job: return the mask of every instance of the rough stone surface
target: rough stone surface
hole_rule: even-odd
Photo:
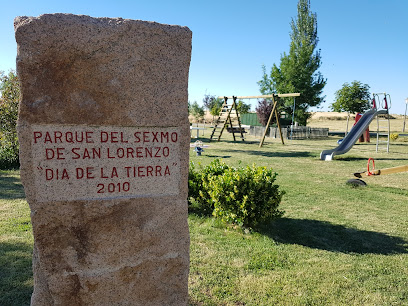
[[[31,305],[186,305],[188,299],[189,237],[187,219],[187,193],[189,130],[187,106],[188,73],[191,54],[191,32],[188,28],[134,20],[98,18],[65,14],[51,14],[38,17],[16,17],[15,30],[18,47],[17,70],[21,83],[22,96],[18,124],[20,145],[21,177],[31,211],[34,239],[33,267],[35,284]]]

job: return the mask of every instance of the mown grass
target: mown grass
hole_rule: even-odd
[[[338,156],[332,163],[319,160],[320,151],[337,146],[335,137],[325,140],[309,140],[287,141],[284,146],[277,140],[268,139],[264,147],[258,148],[259,140],[249,137],[245,144],[231,141],[232,137],[226,133],[221,142],[210,142],[200,158],[191,152],[191,161],[205,165],[215,158],[222,158],[226,163],[237,166],[255,163],[259,165],[272,167],[278,174],[277,182],[286,193],[280,207],[286,211],[284,217],[271,223],[262,231],[255,233],[247,233],[235,228],[224,226],[213,219],[191,215],[189,220],[191,237],[190,304],[195,305],[355,305],[408,305],[408,173],[366,178],[368,186],[363,188],[354,188],[346,184],[354,172],[365,171],[368,157],[375,157],[377,169],[407,164],[408,144],[403,140],[391,143],[391,153],[375,152],[375,143],[355,145],[345,156]]]
[[[363,188],[354,188],[345,184],[355,171],[364,171],[369,157],[375,158],[377,168],[393,167],[407,164],[408,144],[402,137],[391,144],[391,153],[375,153],[375,144],[358,144],[346,154],[331,162],[319,161],[319,155],[322,150],[336,147],[336,139],[287,141],[284,146],[277,140],[268,139],[262,148],[258,147],[259,140],[248,136],[246,142],[233,142],[230,134],[225,133],[223,141],[207,143],[207,138],[202,139],[208,146],[200,158],[190,149],[191,161],[207,165],[216,157],[233,166],[252,164],[271,167],[278,173],[277,182],[286,193],[280,206],[285,212],[284,217],[269,224],[258,232],[246,231],[233,226],[226,226],[215,219],[189,214],[191,242],[189,291],[190,305],[408,305],[408,173],[366,178],[368,186]],[[0,305],[29,305],[33,284],[31,267],[32,239],[29,210],[19,178],[19,171],[1,171],[0,176]]]
[[[0,305],[29,305],[33,286],[32,267],[32,258],[33,242],[29,208],[25,198],[18,171],[0,171]]]

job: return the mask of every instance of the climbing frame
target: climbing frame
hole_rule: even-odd
[[[235,133],[239,133],[243,142],[244,140],[245,142],[244,135],[245,132],[241,126],[240,118],[236,103],[237,97],[233,96],[231,97],[222,97],[224,100],[221,110],[217,119],[214,126],[210,139],[210,141],[215,138],[220,141],[223,132],[226,128],[230,133],[232,133],[234,141],[236,141]],[[228,103],[228,99],[232,99],[232,103]]]

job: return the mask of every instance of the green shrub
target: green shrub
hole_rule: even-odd
[[[284,192],[279,190],[279,186],[274,184],[277,174],[265,167],[257,167],[254,165],[243,168],[229,168],[221,175],[210,179],[209,183],[210,195],[214,203],[214,210],[213,215],[220,218],[224,221],[246,227],[256,227],[266,222],[283,215],[283,212],[278,209],[280,203]]]
[[[190,162],[189,181],[189,200],[190,210],[207,215],[213,215],[225,222],[253,228],[273,219],[282,216],[283,212],[278,209],[280,203],[284,192],[279,190],[279,186],[274,184],[277,174],[265,167],[248,166],[245,168],[233,168],[216,159],[209,165],[197,171],[194,163]]]
[[[198,171],[194,170],[196,169],[194,162],[190,162],[189,172],[188,179],[188,200],[189,210],[192,210],[196,212],[200,209],[199,204],[200,206],[199,197],[200,199],[200,195],[199,193],[202,188],[202,173]]]
[[[223,163],[218,159],[216,159],[207,166],[205,167],[200,167],[200,169],[196,171],[196,165],[192,162],[190,162],[189,173],[189,193],[188,191],[189,207],[190,211],[209,216],[213,215],[214,205],[212,200],[209,194],[208,185],[210,178],[215,177],[222,174],[229,167],[224,163]]]

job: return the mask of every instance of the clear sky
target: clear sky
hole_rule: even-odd
[[[281,53],[289,51],[290,40],[289,36],[291,19],[297,16],[297,0],[253,0],[249,1],[231,0],[146,0],[142,1],[120,0],[111,1],[77,0],[64,1],[46,0],[23,0],[17,1],[1,0],[0,13],[0,71],[8,71],[15,68],[16,46],[14,37],[13,20],[16,16],[37,16],[47,13],[68,13],[89,15],[95,17],[118,17],[153,21],[169,24],[175,24],[189,27],[193,33],[193,42],[189,81],[189,100],[201,103],[205,94],[217,95],[260,95],[257,83],[262,77],[262,64],[266,65],[268,73],[274,63],[279,65]],[[320,71],[327,80],[324,92],[326,102],[321,105],[321,110],[326,111],[334,100],[334,93],[346,82],[359,81],[370,86],[371,92],[388,92],[392,99],[391,113],[403,114],[405,110],[405,100],[408,96],[408,0],[311,0],[311,10],[317,14],[319,45],[321,50],[322,64]],[[252,111],[258,102],[251,99]]]

